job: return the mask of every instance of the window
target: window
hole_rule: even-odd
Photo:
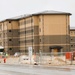
[[[33,21],[33,19],[29,19],[27,20],[26,20],[25,24],[26,22],[26,24],[34,22]]]
[[[30,41],[33,42],[33,39]]]
[[[41,28],[39,30],[41,33]]]
[[[20,26],[20,22],[18,22],[18,26]]]
[[[39,20],[40,21],[41,21],[40,17]]]
[[[2,27],[0,24],[0,29],[1,31]]]
[[[24,21],[24,24],[26,24],[26,21]]]
[[[27,42],[25,39],[25,44]]]
[[[73,34],[72,30],[70,33],[71,34]]]
[[[30,31],[33,32],[33,29]]]
[[[31,24],[33,21],[33,19],[31,19]]]
[[[73,47],[73,45],[70,46]]]
[[[12,50],[12,48],[9,48],[9,50]]]
[[[19,22],[19,27],[21,24],[21,22]]]
[[[1,33],[0,36],[1,38]]]
[[[24,21],[22,21],[22,25],[24,25]]]
[[[12,39],[9,39],[9,41],[12,41]]]
[[[22,25],[22,21],[20,24]]]
[[[8,22],[11,23],[11,21]]]
[[[11,30],[8,31],[11,32]]]
[[[74,33],[75,35],[75,32]]]
[[[41,38],[40,41],[41,43]]]
[[[26,31],[25,32],[26,34]]]
[[[20,34],[20,32],[17,33]]]
[[[19,43],[20,45],[20,40]]]
[[[2,45],[2,42],[0,42],[0,45]]]
[[[26,20],[26,24],[27,24],[31,21],[28,20]]]
[[[22,23],[24,22],[20,22],[20,25],[24,24]]]

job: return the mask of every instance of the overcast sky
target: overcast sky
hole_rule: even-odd
[[[75,0],[0,0],[0,20],[3,20],[4,19],[13,17],[25,14],[31,14],[37,12],[39,12],[47,10],[54,10],[59,11],[68,12],[72,13],[70,21],[71,27],[75,26]]]

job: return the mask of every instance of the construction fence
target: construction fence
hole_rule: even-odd
[[[60,65],[71,64],[75,64],[75,52],[64,52],[50,53],[45,53],[39,52],[41,53],[37,53],[30,56],[29,54],[26,54],[25,57],[22,58],[24,58],[22,62],[21,56],[19,60],[19,61],[23,63],[35,64],[40,65]]]

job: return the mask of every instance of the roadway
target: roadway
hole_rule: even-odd
[[[50,67],[46,68],[48,67],[35,66],[21,65],[6,65],[0,64],[0,75],[75,75],[75,70],[73,69],[68,69],[54,68]]]

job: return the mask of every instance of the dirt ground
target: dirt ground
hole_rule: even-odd
[[[53,60],[48,60],[48,58],[45,59],[44,57],[44,60],[42,62],[43,65],[64,65],[75,64],[75,61],[67,60],[66,61],[64,57],[59,58],[61,57],[55,57],[53,58],[51,59]],[[28,58],[24,59],[22,59],[19,57],[9,56],[11,57],[7,57],[6,60],[6,62],[5,63],[10,64],[30,64],[30,60],[29,62]],[[4,58],[0,58],[0,63],[4,63],[4,62]],[[35,62],[34,60],[32,63],[33,65]],[[39,66],[40,63],[36,62]],[[45,60],[45,64],[44,62]]]

